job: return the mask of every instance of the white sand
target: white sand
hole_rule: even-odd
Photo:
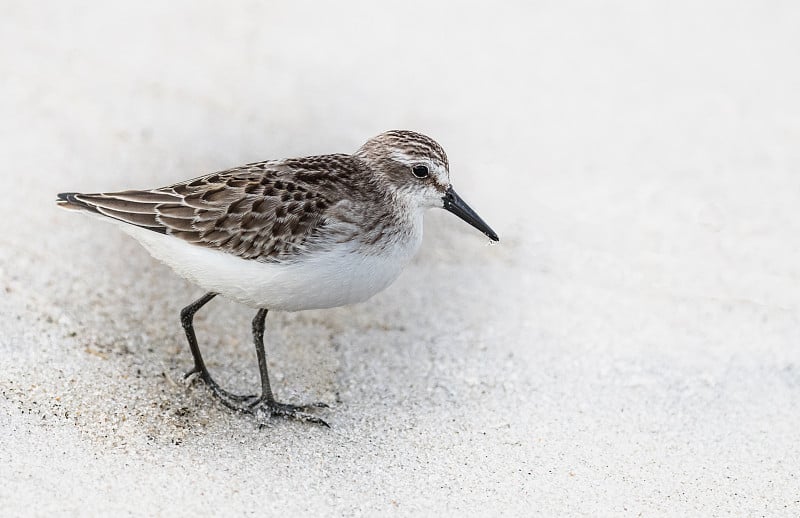
[[[800,9],[796,2],[524,2],[491,8],[396,2],[389,9],[330,2],[330,6],[186,1],[123,7],[106,2],[5,2],[0,9],[0,169],[5,187],[0,210],[0,515],[105,515],[442,515],[489,514],[563,516],[799,516],[800,506]],[[456,188],[502,236],[497,247],[444,211],[429,215],[423,252],[394,286],[364,305],[327,311],[269,315],[268,340],[274,383],[283,400],[328,400],[330,430],[284,421],[264,428],[221,407],[201,385],[185,386],[180,377],[192,364],[178,320],[179,309],[200,294],[113,227],[54,207],[55,192],[151,187],[258,159],[354,150],[368,137],[388,128],[414,128],[439,139],[449,152]],[[255,359],[249,339],[250,309],[216,300],[198,316],[198,332],[213,372],[225,386],[242,391],[257,388]]]

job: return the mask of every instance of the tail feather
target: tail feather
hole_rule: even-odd
[[[86,212],[143,228],[166,235],[166,228],[157,221],[155,213],[155,204],[138,204],[114,198],[113,195],[95,194],[87,194],[74,192],[58,193],[57,205],[66,209]],[[116,210],[110,207],[127,210]]]
[[[72,210],[81,210],[95,213],[99,213],[95,207],[82,201],[77,198],[81,193],[73,192],[67,192],[65,193],[58,193],[56,202],[60,207]]]

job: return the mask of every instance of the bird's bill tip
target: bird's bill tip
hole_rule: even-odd
[[[454,214],[466,222],[486,235],[491,240],[495,242],[499,242],[499,236],[489,226],[486,222],[482,220],[468,204],[454,191],[450,186],[443,197],[443,208]]]

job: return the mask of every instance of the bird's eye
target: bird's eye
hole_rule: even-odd
[[[429,170],[427,166],[423,165],[417,165],[412,167],[412,172],[415,177],[420,178],[425,178],[429,176]]]

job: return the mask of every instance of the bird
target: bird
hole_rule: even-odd
[[[324,403],[292,404],[276,401],[270,382],[264,344],[265,322],[268,311],[296,311],[336,307],[363,302],[393,283],[421,246],[424,214],[429,208],[444,208],[496,242],[499,236],[456,192],[451,184],[448,159],[442,147],[430,137],[410,130],[389,130],[369,139],[353,154],[331,154],[255,162],[154,189],[93,193],[66,192],[57,194],[57,205],[113,222],[139,242],[156,259],[205,291],[204,295],[182,309],[179,316],[195,364],[185,377],[197,375],[226,407],[261,419],[286,418],[329,426],[313,412],[328,405]],[[202,357],[193,325],[194,315],[217,294],[257,310],[251,326],[258,362],[261,386],[260,395],[236,395],[222,388],[212,377]]]

